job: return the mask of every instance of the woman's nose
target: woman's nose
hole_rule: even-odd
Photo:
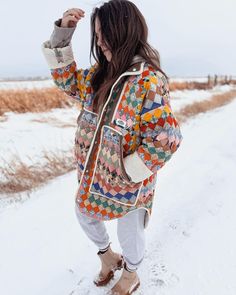
[[[100,39],[97,40],[97,44],[100,48],[102,45],[102,43]]]
[[[103,44],[102,39],[103,38],[99,37],[97,39],[97,44],[100,48]]]

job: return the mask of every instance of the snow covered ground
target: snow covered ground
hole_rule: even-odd
[[[15,89],[13,90],[20,89],[27,89],[42,88],[55,86],[51,78],[47,80],[37,81],[0,81],[0,90],[4,90]]]
[[[146,232],[147,244],[145,259],[138,272],[142,280],[141,288],[134,294],[151,295],[155,294],[166,295],[198,295],[221,294],[235,295],[236,291],[235,275],[236,271],[236,246],[235,183],[236,150],[232,148],[236,145],[236,138],[233,131],[236,127],[235,109],[236,101],[209,113],[198,116],[182,126],[184,140],[182,146],[170,161],[159,173],[153,214]],[[76,172],[58,178],[32,195],[27,202],[14,204],[0,214],[0,293],[10,295],[69,295],[104,294],[109,287],[99,289],[93,285],[92,280],[99,268],[99,261],[96,255],[96,248],[85,236],[77,222],[74,212],[74,197],[76,189]],[[116,221],[106,222],[114,250],[120,250],[116,234]],[[114,280],[109,284],[110,288],[121,273],[117,273]]]
[[[141,280],[141,288],[134,294],[141,295],[212,295],[236,295],[236,242],[235,187],[236,141],[235,133],[236,123],[236,99],[232,103],[208,113],[200,115],[182,125],[183,144],[167,165],[159,171],[156,194],[152,216],[146,232],[146,256],[138,272]],[[0,216],[0,294],[13,295],[101,295],[113,285],[121,273],[116,273],[115,279],[105,288],[98,289],[92,282],[99,268],[99,260],[96,254],[97,249],[86,237],[79,226],[74,213],[74,197],[76,190],[76,171],[64,176],[59,177],[29,196],[25,195],[25,202],[14,203],[2,209]],[[114,250],[121,251],[116,234],[116,220],[106,223]],[[66,142],[73,132],[71,128],[66,128],[68,135],[60,129]],[[21,118],[32,118],[30,114],[24,114]],[[25,142],[21,141],[22,149],[29,137],[25,137]],[[24,148],[31,152],[33,146]],[[42,136],[35,141],[43,141]]]
[[[39,161],[43,151],[70,150],[73,146],[73,142],[77,118],[79,110],[75,107],[74,108],[62,109],[55,109],[49,112],[41,113],[33,113],[17,114],[10,112],[6,114],[8,119],[0,123],[0,135],[1,139],[0,144],[0,163],[2,163],[2,157],[4,154],[4,161],[9,162],[14,154],[15,155],[22,159],[23,162],[32,164],[35,160]]]
[[[196,102],[200,102],[204,100],[209,99],[211,96],[221,94],[228,91],[235,89],[236,87],[232,85],[218,85],[213,88],[214,89],[204,90],[196,90],[198,89],[192,90],[185,90],[181,91],[179,90],[171,92],[171,105],[174,111],[178,111],[182,108],[189,104]]]

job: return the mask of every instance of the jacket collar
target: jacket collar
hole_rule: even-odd
[[[124,72],[122,76],[125,75],[123,76],[130,75],[137,75],[142,73],[145,61],[146,60],[141,57],[142,56],[136,55],[133,59],[129,67],[126,72]]]

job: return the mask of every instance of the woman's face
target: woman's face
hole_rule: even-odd
[[[95,32],[97,39],[97,44],[101,49],[108,62],[110,62],[112,57],[112,53],[111,52],[106,46],[104,42],[102,37],[100,21],[99,21],[98,17],[96,17],[95,22]]]

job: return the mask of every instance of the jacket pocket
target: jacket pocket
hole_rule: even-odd
[[[123,159],[122,133],[115,129],[106,125],[102,127],[102,128],[100,145],[93,175],[90,188],[90,193],[98,194],[115,201],[128,206],[133,206],[136,204],[140,190],[142,186],[142,182],[134,183],[131,181],[124,168]]]
[[[83,172],[88,151],[90,147],[96,130],[98,114],[91,112],[84,108],[83,108],[77,120],[77,129],[75,135],[75,144],[74,151],[76,159],[77,165],[77,175],[79,181]]]

